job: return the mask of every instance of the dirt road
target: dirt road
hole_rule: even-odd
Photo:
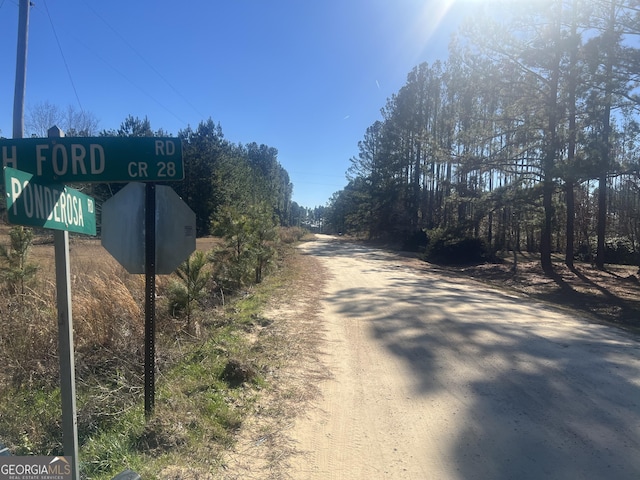
[[[609,327],[593,324],[537,303],[501,293],[474,282],[452,278],[425,267],[421,270],[392,254],[320,236],[317,241],[303,245],[303,253],[317,257],[329,274],[319,316],[325,336],[321,357],[332,378],[319,383],[321,394],[289,431],[291,442],[301,453],[289,459],[288,475],[295,479],[443,479],[640,479],[640,345],[635,338]]]

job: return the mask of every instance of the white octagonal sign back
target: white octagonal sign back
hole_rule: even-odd
[[[130,273],[145,274],[145,185],[141,183],[130,183],[102,205],[102,246]],[[195,214],[169,186],[155,186],[156,196],[155,230],[156,234],[156,274],[171,274],[196,248]]]

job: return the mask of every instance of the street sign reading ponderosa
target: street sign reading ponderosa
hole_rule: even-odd
[[[63,230],[90,235],[96,235],[96,221],[94,199],[74,189],[58,184],[44,183],[39,177],[6,166],[4,170],[7,212],[10,223],[22,225],[35,226],[58,230]]]
[[[0,158],[4,167],[9,167],[29,173],[49,182],[132,182],[178,181],[184,179],[184,171],[181,140],[173,137],[62,137],[53,138],[0,139]]]

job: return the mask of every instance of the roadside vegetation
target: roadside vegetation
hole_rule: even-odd
[[[156,278],[156,399],[154,416],[144,419],[144,277],[128,274],[101,247],[98,240],[72,237],[71,262],[80,461],[82,478],[110,478],[129,467],[146,478],[169,478],[165,469],[187,465],[198,469],[197,477],[206,477],[219,466],[221,452],[233,444],[236,431],[268,383],[264,372],[272,370],[271,349],[260,344],[265,339],[256,333],[269,325],[259,314],[278,284],[290,247],[306,233],[301,227],[301,208],[291,200],[293,186],[286,171],[279,162],[277,149],[258,143],[234,144],[225,139],[220,125],[209,119],[176,134],[182,144],[185,178],[171,186],[196,214],[197,251],[171,275]],[[0,315],[4,321],[0,337],[3,364],[0,370],[0,442],[17,455],[50,455],[62,453],[57,320],[52,240],[46,232],[0,225]],[[30,134],[39,134],[60,120],[70,136],[166,137],[164,130],[152,130],[150,120],[128,116],[117,129],[98,131],[96,123],[72,114],[66,123],[55,106],[45,103],[33,114]],[[123,184],[91,184],[77,186],[96,199],[98,204],[114,195]],[[7,207],[0,200],[0,214]]]
[[[275,368],[272,349],[261,341],[260,331],[271,324],[260,313],[286,274],[288,250],[306,234],[299,228],[278,228],[272,222],[268,236],[262,230],[255,241],[260,247],[251,260],[233,255],[237,232],[199,241],[199,249],[173,275],[157,277],[156,404],[153,416],[145,420],[143,396],[144,330],[144,281],[141,275],[129,275],[93,240],[73,238],[71,248],[72,285],[81,475],[85,478],[107,479],[130,467],[145,478],[166,478],[172,468],[187,466],[205,478],[220,467],[221,453],[234,444],[234,436],[269,382],[265,373]],[[12,273],[2,276],[0,312],[4,322],[0,342],[4,363],[0,373],[0,440],[16,455],[61,455],[61,415],[57,347],[57,324],[52,247],[42,235],[34,238],[29,230],[13,226],[3,251],[3,270]],[[246,229],[248,239],[254,238],[254,231]]]

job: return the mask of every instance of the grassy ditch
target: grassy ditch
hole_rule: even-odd
[[[263,346],[260,333],[272,321],[262,318],[261,312],[274,293],[281,289],[287,276],[286,245],[280,248],[278,268],[260,283],[224,297],[210,283],[187,319],[170,308],[171,285],[176,276],[157,278],[156,396],[154,416],[146,420],[143,411],[144,318],[143,305],[144,284],[141,276],[127,275],[95,241],[74,241],[71,251],[79,438],[81,474],[83,478],[108,479],[129,467],[146,479],[176,477],[172,472],[188,470],[198,478],[210,478],[220,467],[222,453],[234,444],[236,433],[267,385],[265,372],[271,371],[274,356],[270,346]],[[57,325],[53,279],[52,246],[44,242],[32,249],[30,258],[38,267],[37,274],[26,282],[23,295],[1,290],[0,314],[6,323],[0,333],[0,347],[6,362],[0,373],[0,440],[16,455],[61,455],[61,417],[57,347]]]
[[[233,444],[235,434],[252,408],[264,385],[262,370],[269,360],[262,355],[252,334],[259,311],[268,299],[271,291],[278,288],[277,278],[271,277],[247,295],[233,301],[204,325],[206,333],[199,338],[163,339],[159,348],[165,357],[164,366],[157,377],[155,413],[149,421],[144,421],[142,392],[137,392],[128,409],[124,409],[112,424],[90,436],[83,442],[81,456],[84,474],[91,478],[111,478],[114,474],[127,468],[135,470],[145,478],[166,478],[166,471],[175,468],[196,468],[204,478],[219,468],[220,454]]]

